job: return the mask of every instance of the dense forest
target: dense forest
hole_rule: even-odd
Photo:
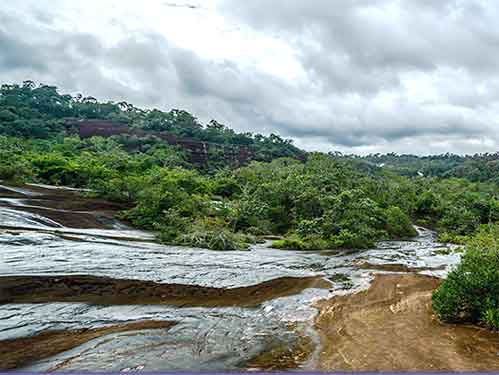
[[[373,154],[365,156],[335,154],[335,156],[359,162],[366,168],[384,168],[392,171],[397,174],[410,177],[421,176],[447,178],[455,177],[468,179],[472,181],[493,181],[499,184],[499,150],[498,152],[472,155],[466,156],[451,154],[433,155],[427,156],[405,155],[398,155],[394,153],[384,154]]]
[[[369,248],[378,240],[410,237],[416,235],[413,223],[435,229],[442,241],[468,244],[461,268],[455,271],[434,298],[441,319],[482,321],[491,327],[499,327],[499,253],[495,223],[499,222],[499,153],[469,156],[445,155],[424,157],[391,154],[362,157],[338,154],[306,153],[278,135],[265,136],[251,133],[238,133],[214,120],[204,125],[188,112],[176,109],[166,112],[155,109],[144,110],[125,102],[99,102],[95,98],[60,94],[56,88],[27,81],[20,85],[2,85],[0,91],[0,179],[21,183],[31,181],[91,189],[89,193],[123,204],[122,218],[137,227],[155,231],[162,242],[221,250],[242,250],[267,235],[281,236],[272,247],[299,250]],[[248,165],[236,169],[219,158],[206,168],[190,164],[183,151],[154,137],[115,136],[80,139],[74,126],[67,122],[67,118],[112,120],[148,132],[167,132],[181,137],[251,149],[257,157]],[[484,275],[476,273],[478,280],[466,280],[477,266]],[[460,295],[473,292],[473,301],[462,302]]]

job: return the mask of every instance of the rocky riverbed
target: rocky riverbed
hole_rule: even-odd
[[[135,230],[115,219],[116,212],[126,207],[84,197],[79,191],[37,185],[13,186],[0,185],[0,368],[30,371],[76,371],[241,370],[267,369],[384,370],[462,370],[499,369],[499,347],[496,335],[484,332],[475,327],[455,327],[438,323],[432,316],[429,297],[439,281],[459,259],[460,255],[447,245],[437,243],[431,231],[420,228],[418,237],[402,241],[384,242],[367,251],[334,251],[302,252],[270,249],[267,243],[254,246],[250,251],[219,252],[200,249],[166,246],[156,243],[152,234]]]

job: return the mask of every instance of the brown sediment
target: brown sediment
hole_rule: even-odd
[[[362,263],[356,266],[361,269],[373,270],[377,270],[391,272],[402,272],[407,273],[425,271],[432,271],[445,270],[447,266],[443,265],[438,267],[410,267],[406,265],[402,264],[375,264],[367,262]]]
[[[38,360],[44,359],[79,346],[89,341],[106,335],[129,331],[147,330],[154,329],[168,329],[177,323],[165,321],[144,321],[90,329],[82,329],[63,331],[46,331],[34,336],[13,339],[0,341],[0,370],[7,370],[20,368]]]
[[[245,369],[253,371],[280,371],[297,369],[304,365],[310,356],[314,349],[314,344],[311,338],[301,333],[293,343],[282,343],[273,345],[263,352],[254,357],[245,364]]]
[[[321,338],[322,349],[317,366],[320,370],[335,371],[499,371],[499,335],[474,326],[442,324],[432,313],[431,302],[432,291],[439,286],[439,279],[415,274],[392,275],[377,275],[368,290],[319,302],[316,306],[321,310],[316,319],[315,324]]]
[[[5,189],[0,186],[0,197],[5,198],[25,198],[25,196],[23,194]]]
[[[217,288],[192,285],[172,284],[164,284],[148,281],[117,279],[94,276],[10,276],[0,277],[0,304],[11,303],[79,302],[106,305],[135,304],[166,304],[178,306],[220,307],[227,306],[237,306],[252,307],[272,299],[297,294],[307,288],[329,288],[331,284],[320,277],[306,277],[302,278],[284,277],[271,280],[255,285],[235,288]]]

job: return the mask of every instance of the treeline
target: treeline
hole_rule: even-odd
[[[99,119],[109,120],[129,125],[130,127],[147,131],[168,132],[176,136],[237,147],[246,147],[254,154],[256,160],[269,161],[279,157],[292,157],[303,158],[305,153],[293,145],[291,141],[274,134],[267,136],[248,132],[244,133],[238,133],[213,119],[206,125],[200,123],[196,117],[184,110],[173,109],[167,112],[156,109],[151,110],[138,108],[128,102],[99,102],[96,98],[79,95],[73,96],[59,93],[56,87],[45,85],[36,85],[31,81],[26,81],[21,84],[5,84],[0,87],[0,134],[7,136],[17,137],[47,139],[60,135],[75,134],[76,130],[66,123],[65,119]]]
[[[473,182],[486,181],[493,181],[499,184],[499,151],[495,153],[488,153],[460,156],[462,155],[448,154],[424,156],[408,155],[399,155],[394,153],[384,154],[372,154],[365,156],[334,154],[330,154],[334,157],[339,158],[343,158],[356,161],[358,166],[367,170],[382,168],[387,169],[397,174],[410,177],[419,176],[446,178],[466,178]]]

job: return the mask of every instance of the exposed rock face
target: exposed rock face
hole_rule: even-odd
[[[146,138],[149,137],[157,137],[171,145],[179,147],[188,153],[190,162],[199,165],[206,165],[209,159],[210,151],[220,152],[228,163],[232,164],[236,167],[248,164],[252,159],[254,155],[252,151],[245,147],[228,146],[215,143],[207,142],[186,138],[180,138],[171,133],[165,132],[144,131],[139,129],[133,129],[125,124],[107,120],[82,120],[68,119],[66,124],[76,126],[79,128],[79,136],[82,138],[87,138],[95,136],[109,137],[115,135],[127,135]]]

